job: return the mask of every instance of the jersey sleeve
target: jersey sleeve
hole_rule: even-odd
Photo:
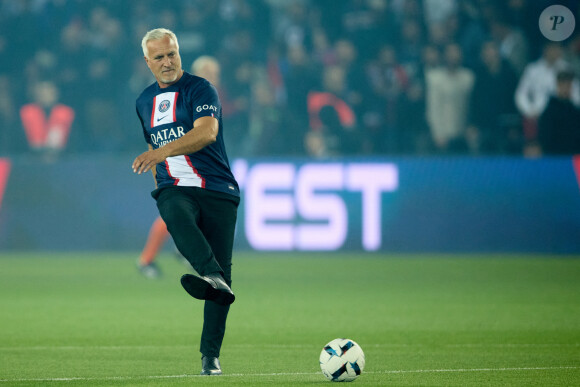
[[[221,116],[221,103],[217,91],[214,86],[207,81],[204,80],[195,94],[192,101],[193,105],[193,121],[194,121],[201,117],[211,116],[217,119]]]
[[[139,119],[142,129],[145,140],[148,144],[151,144],[151,142],[150,138],[147,133],[143,120],[139,112],[138,106],[136,106],[136,113]]]

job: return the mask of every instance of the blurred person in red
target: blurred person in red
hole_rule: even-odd
[[[331,154],[335,155],[356,154],[360,149],[360,139],[357,135],[356,124],[356,114],[349,102],[350,91],[346,83],[346,72],[342,66],[334,65],[323,69],[322,89],[312,90],[307,94],[307,105],[310,130],[303,137],[306,147],[306,153],[319,157]],[[313,142],[312,137],[319,137],[326,143],[323,150],[312,146]],[[313,135],[312,132],[320,132]]]
[[[20,110],[20,115],[29,145],[34,151],[43,153],[47,160],[51,160],[59,154],[65,147],[68,141],[70,132],[75,116],[74,110],[70,107],[59,102],[59,91],[57,87],[53,82],[47,81],[42,81],[32,85],[32,98],[34,102],[24,105]]]

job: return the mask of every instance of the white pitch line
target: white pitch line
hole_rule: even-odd
[[[62,346],[0,346],[0,351],[32,351],[55,350],[85,350],[89,349],[106,350],[137,350],[160,349],[193,348],[189,345],[123,345],[97,346],[66,345]],[[580,343],[511,343],[492,343],[488,344],[476,343],[465,343],[461,344],[450,344],[444,345],[444,347],[457,348],[483,348],[487,347],[502,348],[525,348],[568,347],[580,347]],[[313,348],[316,346],[297,344],[256,344],[232,344],[230,348],[295,348],[300,349]],[[420,344],[377,344],[364,346],[367,348],[396,348],[407,347],[411,348],[422,347],[429,347],[428,345]]]
[[[580,366],[559,366],[555,367],[511,367],[489,368],[458,369],[440,369],[418,370],[394,370],[386,371],[368,372],[371,373],[397,374],[402,373],[441,373],[464,372],[483,372],[506,371],[525,371],[529,370],[533,371],[538,370],[555,370],[576,369],[580,369]]]
[[[128,380],[167,379],[190,378],[205,377],[197,374],[184,374],[180,375],[163,375],[141,376],[121,376],[99,377],[76,377],[44,378],[0,379],[0,383],[29,382],[47,382],[90,381],[119,381]],[[580,366],[558,366],[554,367],[515,367],[460,369],[435,369],[413,370],[398,370],[376,371],[363,372],[363,374],[395,374],[418,373],[443,373],[466,372],[527,371],[558,370],[563,370],[580,369]],[[220,376],[220,378],[229,377],[261,377],[284,376],[309,375],[319,375],[319,372],[313,373],[266,373],[244,374],[240,373],[234,374],[225,374]]]

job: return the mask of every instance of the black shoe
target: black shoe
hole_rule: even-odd
[[[181,283],[184,289],[194,298],[202,300],[210,300],[222,305],[229,305],[234,302],[235,298],[234,294],[223,278],[220,273],[213,273],[206,276],[200,277],[190,274],[184,274],[181,278]]]
[[[221,367],[220,365],[219,358],[215,357],[209,357],[203,356],[202,359],[202,370],[200,374],[201,375],[221,375],[222,373]]]

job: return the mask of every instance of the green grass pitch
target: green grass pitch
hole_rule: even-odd
[[[137,254],[116,253],[104,254],[0,254],[0,385],[132,386],[215,385],[293,385],[329,383],[319,371],[318,357],[324,343],[343,336],[359,342],[366,355],[366,368],[355,385],[425,386],[580,386],[580,257],[475,255],[460,256],[386,255],[354,253],[328,254],[269,254],[237,253],[234,258],[234,289],[238,298],[231,308],[221,359],[224,376],[200,377],[199,339],[202,320],[202,303],[189,297],[179,285],[179,276],[187,270],[167,253],[158,260],[165,274],[160,280],[146,280],[134,268]]]

